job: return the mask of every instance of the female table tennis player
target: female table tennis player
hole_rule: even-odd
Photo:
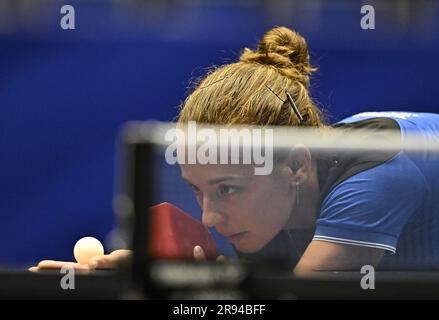
[[[264,259],[274,252],[283,254],[288,258],[290,267],[298,274],[317,271],[358,270],[364,265],[386,268],[432,268],[439,266],[439,202],[435,196],[439,190],[439,165],[434,166],[433,156],[427,153],[416,157],[403,152],[385,153],[378,155],[365,153],[354,158],[347,155],[326,159],[317,158],[305,145],[292,150],[290,154],[277,162],[271,175],[255,176],[252,170],[237,169],[233,166],[221,166],[181,165],[182,176],[192,187],[203,211],[202,221],[206,226],[215,228],[228,239],[243,258]],[[182,124],[192,121],[210,124],[297,126],[329,128],[309,93],[310,76],[316,69],[310,65],[307,43],[299,34],[285,27],[277,27],[268,31],[262,38],[256,50],[244,49],[238,61],[218,68],[208,74],[182,104],[177,121]],[[402,137],[408,132],[418,132],[433,139],[439,135],[439,115],[423,113],[368,113],[355,115],[340,122],[335,126],[352,129],[367,128],[380,132],[385,129],[400,133]],[[94,258],[86,268],[109,267],[129,252],[122,250],[111,254]],[[202,248],[196,247],[193,254],[198,261],[205,257]],[[36,270],[50,266],[42,262]]]

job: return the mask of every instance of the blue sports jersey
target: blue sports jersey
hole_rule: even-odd
[[[331,188],[323,200],[313,239],[345,244],[379,248],[387,251],[380,264],[379,269],[439,269],[439,149],[438,151],[412,152],[401,151],[380,164],[354,174]],[[403,142],[408,132],[415,132],[423,136],[426,143],[439,141],[439,115],[426,113],[390,112],[369,112],[356,115],[340,121],[340,125],[376,118],[390,118],[398,123],[401,133]]]

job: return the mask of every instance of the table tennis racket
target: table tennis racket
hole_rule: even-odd
[[[150,208],[151,225],[150,232],[150,252],[153,257],[157,259],[176,260],[193,260],[193,250],[194,246],[198,245],[202,247],[208,259],[215,259],[217,256],[217,250],[216,245],[209,230],[199,221],[189,215],[179,208],[172,204],[166,202],[154,206]]]

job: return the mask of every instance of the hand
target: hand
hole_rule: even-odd
[[[194,260],[198,262],[202,262],[207,260],[206,254],[205,253],[201,246],[198,246],[198,245],[194,247],[193,252]],[[220,255],[216,258],[216,262],[227,262],[230,260],[226,256]]]
[[[28,270],[32,272],[36,272],[46,270],[60,269],[66,266],[74,268],[77,271],[83,272],[87,272],[96,269],[112,269],[116,268],[119,263],[123,260],[131,256],[131,250],[122,249],[120,250],[116,250],[107,255],[102,255],[91,258],[87,264],[81,264],[73,262],[60,261],[46,260],[39,262],[37,266],[34,266],[28,269]]]

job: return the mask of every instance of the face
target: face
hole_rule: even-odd
[[[275,167],[271,175],[254,175],[254,167],[250,165],[197,165],[181,165],[182,177],[193,189],[199,204],[202,209],[202,223],[208,227],[214,227],[232,243],[239,252],[249,253],[259,251],[285,227],[294,206],[295,192],[291,171],[287,167],[281,166]]]

